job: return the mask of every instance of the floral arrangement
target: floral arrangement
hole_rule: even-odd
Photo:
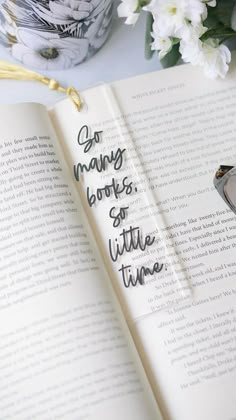
[[[161,61],[165,67],[175,65],[180,57],[185,62],[200,66],[203,68],[205,74],[210,78],[214,78],[218,77],[224,78],[228,70],[231,58],[231,54],[228,46],[222,43],[236,36],[236,0],[122,0],[118,7],[118,16],[126,18],[125,24],[135,24],[141,12],[145,12],[147,16],[146,45],[146,54],[149,58],[156,49],[158,53]]]
[[[112,0],[0,0],[0,43],[9,49],[13,57],[21,61],[27,66],[33,66],[44,70],[61,69],[65,69],[80,63],[102,46],[108,35],[111,24],[112,16]]]

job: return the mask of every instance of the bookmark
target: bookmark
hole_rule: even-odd
[[[75,88],[71,87],[65,88],[60,85],[58,81],[46,77],[40,74],[23,67],[10,63],[4,61],[0,61],[0,79],[18,80],[27,81],[36,81],[41,83],[47,85],[49,89],[54,90],[66,95],[70,101],[71,101],[78,111],[80,111],[82,106],[82,101],[79,94]]]
[[[179,258],[179,254],[172,238],[166,240],[168,229],[165,213],[159,209],[156,203],[161,201],[158,196],[158,192],[154,195],[154,188],[150,185],[145,168],[137,151],[132,134],[132,126],[128,127],[126,121],[112,87],[108,85],[104,85],[104,96],[106,100],[118,132],[120,143],[126,148],[127,160],[127,176],[131,175],[134,183],[137,187],[137,193],[133,196],[139,198],[139,201],[133,205],[134,210],[136,206],[137,219],[141,218],[139,224],[143,236],[148,234],[152,239],[155,235],[155,243],[151,246],[147,248],[147,255],[141,255],[138,260],[133,259],[134,265],[145,266],[147,275],[144,278],[144,284],[137,288],[128,288],[126,292],[130,295],[128,299],[134,303],[138,310],[136,314],[136,319],[157,311],[170,308],[192,298],[192,290],[190,281],[186,274],[186,268],[183,263]],[[158,272],[158,270],[152,275],[153,270],[158,266],[163,268]],[[143,311],[140,310],[143,302]],[[139,301],[139,306],[135,304]]]
[[[112,89],[109,85],[103,84],[86,93],[86,101],[88,108],[88,114],[75,116],[72,125],[76,127],[77,145],[73,142],[70,152],[74,166],[73,170],[80,196],[90,220],[101,253],[108,271],[110,280],[122,305],[127,321],[131,323],[135,322],[142,318],[190,301],[193,294],[189,277],[186,268],[180,259],[178,250],[168,230],[170,224],[165,220],[165,215],[157,205],[160,199],[153,191],[154,186],[150,184],[140,153],[136,148],[133,132],[135,126],[127,121],[121,106]],[[68,127],[67,135],[73,139],[73,130]],[[129,115],[135,120],[143,116],[137,115],[133,116],[131,109]]]

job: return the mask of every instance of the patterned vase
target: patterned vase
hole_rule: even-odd
[[[67,69],[84,61],[96,52],[104,43],[108,37],[112,22],[113,0],[0,0],[0,44],[8,48],[13,57],[21,61],[26,66],[35,67],[42,70]]]

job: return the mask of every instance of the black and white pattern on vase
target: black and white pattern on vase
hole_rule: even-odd
[[[0,0],[0,43],[9,49],[13,57],[21,61],[25,66],[36,67],[42,70],[67,69],[82,62],[95,53],[105,42],[109,34],[112,21],[113,0]]]

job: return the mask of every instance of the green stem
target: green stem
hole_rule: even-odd
[[[139,0],[140,7],[144,7],[148,5],[150,2],[150,0]]]
[[[147,6],[150,2],[150,0],[139,0],[138,3],[137,7],[135,11],[136,13],[140,13],[141,12],[143,7]]]

